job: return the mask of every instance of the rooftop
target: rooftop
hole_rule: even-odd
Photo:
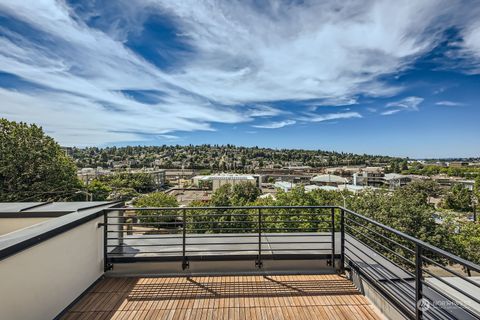
[[[480,266],[425,243],[345,208],[333,206],[130,208],[120,203],[104,202],[79,202],[75,203],[48,203],[0,204],[0,225],[22,226],[0,236],[0,273],[3,277],[0,289],[0,319],[159,319],[163,318],[292,319],[479,319]],[[428,309],[417,307],[422,300],[428,301]]]
[[[287,276],[220,276],[198,277],[148,278],[129,277],[125,278],[107,278],[100,281],[77,303],[66,313],[62,319],[94,318],[99,319],[249,319],[336,319],[340,318],[356,320],[381,319],[376,309],[353,285],[350,281],[337,275],[291,275]]]
[[[319,175],[314,177],[310,180],[311,182],[330,183],[336,183],[340,184],[343,183],[347,183],[348,180],[347,179],[340,176],[330,174],[327,174],[323,175]]]

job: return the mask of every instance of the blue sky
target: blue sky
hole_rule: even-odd
[[[214,143],[281,148],[301,148],[416,157],[457,157],[480,156],[480,3],[476,1],[435,0],[403,1],[264,1],[138,0],[34,1],[0,0],[0,116],[12,120],[39,124],[62,145],[79,146],[190,144]]]

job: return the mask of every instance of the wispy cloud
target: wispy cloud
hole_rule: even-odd
[[[436,105],[443,106],[460,106],[464,105],[463,103],[459,102],[444,100],[446,101],[439,101],[435,103]]]
[[[394,110],[389,110],[382,112],[381,111],[381,115],[391,115],[395,114],[399,112],[401,112],[401,110],[397,109],[392,109]]]
[[[246,114],[251,117],[271,117],[280,115],[289,113],[287,112],[270,106],[264,105],[256,105],[246,110]]]
[[[159,135],[157,136],[168,140],[176,140],[180,139],[180,137],[175,135],[171,135],[163,134],[161,135]]]
[[[297,122],[293,120],[285,120],[283,121],[273,122],[264,124],[254,125],[252,126],[256,128],[269,129],[276,129],[291,125],[295,124]]]
[[[339,113],[317,114],[311,114],[310,113],[308,117],[303,117],[302,119],[303,121],[314,122],[320,122],[332,120],[343,119],[357,118],[361,118],[363,117],[360,113],[356,112],[339,112]]]
[[[404,109],[402,110],[418,111],[418,107],[424,100],[424,98],[414,96],[410,96],[398,101],[391,102],[386,104],[387,109],[388,108],[397,108],[400,110]]]
[[[140,141],[144,134],[165,135],[177,131],[214,130],[214,123],[237,123],[253,121],[258,118],[287,116],[286,112],[271,106],[275,101],[294,101],[315,110],[317,106],[337,106],[357,103],[357,96],[383,97],[397,94],[402,88],[383,81],[381,77],[403,70],[442,40],[442,31],[460,24],[464,40],[461,47],[472,57],[480,57],[480,27],[473,14],[461,19],[451,15],[453,9],[464,12],[462,4],[455,1],[418,1],[410,3],[374,1],[366,3],[346,2],[339,6],[337,1],[265,2],[260,5],[247,1],[184,0],[180,1],[141,0],[132,5],[129,1],[109,2],[96,2],[91,9],[81,13],[65,2],[52,0],[38,1],[3,0],[0,4],[0,14],[28,27],[18,29],[0,26],[0,70],[35,86],[34,90],[0,88],[0,113],[11,119],[40,123],[64,145],[85,145]],[[151,51],[177,59],[171,68],[163,68],[127,46],[129,36],[141,34],[144,22],[151,16],[168,16],[179,41],[189,49],[181,55],[176,55],[163,48]],[[308,121],[317,122],[336,119],[361,118],[358,112],[338,112],[313,116]],[[386,106],[397,110],[417,110],[422,98],[409,97],[413,99]],[[263,128],[293,125],[295,120],[286,120],[264,124]],[[148,104],[129,92],[136,91],[149,92]],[[303,111],[291,108],[288,118],[299,120]],[[87,23],[92,15],[106,27]]]
[[[410,96],[400,100],[387,103],[385,107],[391,109],[382,112],[379,114],[386,116],[396,114],[403,111],[417,111],[419,110],[418,106],[424,101],[424,98],[414,96]]]

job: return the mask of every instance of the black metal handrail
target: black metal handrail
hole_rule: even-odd
[[[347,227],[347,253],[344,254],[352,267],[369,279],[379,291],[391,298],[391,302],[400,309],[403,314],[412,319],[480,319],[479,310],[465,304],[462,297],[470,299],[471,303],[480,303],[479,299],[453,283],[447,281],[430,270],[429,266],[438,267],[471,286],[478,288],[480,294],[480,284],[472,280],[438,261],[448,260],[451,264],[456,264],[468,271],[480,272],[480,266],[376,221],[345,208],[341,208],[343,213],[342,228]],[[440,288],[428,279],[434,279],[442,283],[444,289]],[[369,261],[376,263],[376,268],[365,268]],[[363,252],[363,256],[358,246],[362,246],[368,249],[368,253]],[[453,290],[455,294],[445,293],[445,287]],[[391,267],[381,266],[388,263]],[[437,307],[438,302],[443,302]]]
[[[465,297],[480,305],[480,300],[474,295],[434,274],[430,268],[436,267],[474,287],[480,288],[480,284],[469,278],[471,271],[480,273],[480,266],[388,226],[343,207],[337,206],[237,206],[233,207],[188,207],[114,208],[105,210],[105,263],[114,262],[170,260],[181,260],[183,269],[188,268],[190,260],[208,252],[202,259],[214,260],[253,259],[257,268],[262,268],[264,260],[271,258],[273,250],[267,248],[264,237],[281,238],[274,242],[278,246],[275,250],[276,258],[295,259],[323,259],[340,272],[344,272],[346,267],[352,272],[356,272],[368,281],[407,317],[412,319],[461,318],[458,314],[459,310],[474,319],[480,317],[476,310],[462,303]],[[427,310],[419,304],[426,301],[433,305],[439,298],[456,304],[454,312],[435,305]],[[134,228],[148,225],[168,229],[168,235],[147,231],[152,235],[139,236],[143,231]],[[447,261],[468,270],[468,277],[443,262]],[[254,246],[240,249],[230,248],[215,249],[211,246],[237,245]],[[435,280],[457,293],[449,295],[431,281]],[[130,247],[138,250],[144,255],[140,257],[123,250]],[[304,237],[316,237],[306,240],[291,239],[304,230]],[[132,245],[133,241],[147,239],[154,242]],[[120,232],[122,243],[114,244],[108,242],[121,240],[113,235]],[[340,237],[339,254],[335,245],[337,233]],[[167,243],[160,244],[155,240],[178,241],[171,245]],[[130,237],[123,237],[125,227],[130,228]],[[159,214],[144,214],[145,211],[166,213]],[[191,241],[195,242],[195,249],[190,249]],[[313,249],[306,246],[324,245]],[[123,215],[127,212],[134,212],[134,215]],[[155,249],[141,251],[142,247]],[[205,243],[198,239],[211,239]],[[122,214],[111,216],[112,212]],[[287,249],[281,245],[291,245]],[[159,250],[170,246],[169,250]]]

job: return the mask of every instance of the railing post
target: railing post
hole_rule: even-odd
[[[331,223],[332,235],[331,233],[332,249],[331,265],[335,270],[335,208],[332,207],[331,210]]]
[[[341,209],[340,220],[340,234],[341,238],[340,243],[340,256],[341,254],[340,261],[340,272],[343,274],[345,271],[345,212],[343,208]]]
[[[256,267],[260,269],[263,267],[262,256],[262,213],[261,209],[258,209],[258,255],[256,263]]]
[[[108,211],[103,211],[103,231],[104,251],[104,272],[105,272],[111,269],[111,264],[108,263]]]
[[[187,257],[186,256],[186,236],[187,218],[186,211],[184,208],[182,211],[182,270],[184,270],[188,268],[189,266],[189,262]]]
[[[423,299],[422,284],[422,248],[420,244],[416,243],[415,246],[415,301],[416,319],[418,320],[423,319],[423,304],[422,297]]]

